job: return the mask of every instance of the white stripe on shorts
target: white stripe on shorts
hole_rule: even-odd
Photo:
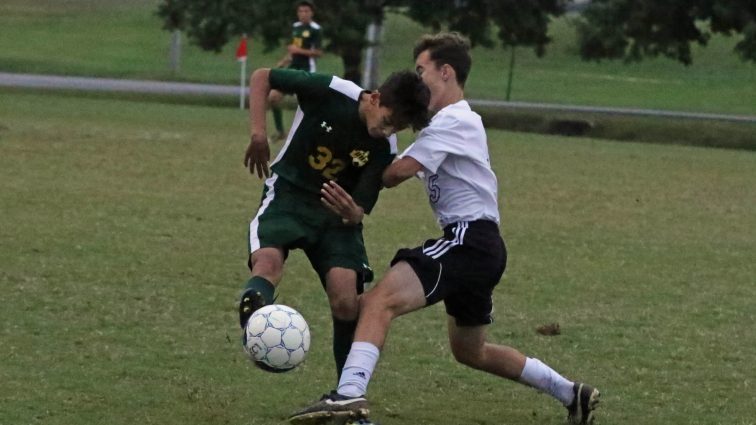
[[[425,255],[433,257],[434,254],[438,252],[443,251],[445,252],[449,248],[452,243],[453,245],[453,241],[449,240],[441,240],[443,241],[439,244],[434,244],[434,246],[430,248],[422,250]]]
[[[424,254],[434,259],[437,259],[443,255],[455,246],[462,245],[464,241],[464,237],[468,226],[468,222],[459,222],[453,231],[455,235],[454,240],[447,240],[441,239],[431,247],[422,249]]]
[[[433,288],[425,297],[426,298],[430,297],[432,294],[437,288],[439,284],[441,278],[443,267],[443,265],[439,263],[439,271],[436,284],[435,285]]]
[[[435,242],[432,246],[428,247],[423,247],[423,253],[426,254],[431,251],[436,249],[439,245],[445,242],[447,242],[446,241],[443,237],[439,239],[435,241]]]
[[[259,218],[264,212],[268,206],[273,200],[275,197],[274,185],[278,178],[277,174],[274,173],[264,182],[268,189],[265,196],[256,215],[250,223],[249,228],[249,246],[250,254],[260,249],[260,240],[257,232],[259,225]]]

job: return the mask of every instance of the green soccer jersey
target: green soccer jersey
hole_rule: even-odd
[[[322,184],[332,179],[343,187],[368,214],[372,210],[382,186],[382,172],[392,162],[397,150],[395,135],[388,138],[374,138],[369,135],[365,122],[360,119],[358,109],[360,96],[363,90],[354,83],[337,77],[288,69],[273,69],[270,73],[270,85],[274,89],[297,96],[299,106],[293,121],[288,140],[270,167],[281,178],[319,197]]]
[[[295,22],[292,28],[292,39],[290,43],[300,48],[308,50],[313,49],[320,49],[321,43],[321,28],[317,23],[313,22],[306,24],[299,22]],[[315,59],[307,56],[294,54],[291,61],[290,68],[303,70],[313,72],[315,71]]]

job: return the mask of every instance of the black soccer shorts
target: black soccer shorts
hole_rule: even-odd
[[[460,222],[448,225],[444,229],[444,236],[438,239],[429,239],[422,246],[410,249],[400,249],[391,262],[392,266],[398,262],[405,261],[411,266],[422,283],[426,299],[426,307],[443,300],[445,304],[447,314],[455,318],[458,326],[473,326],[492,324],[492,291],[501,278],[506,267],[507,254],[505,245],[496,223],[488,220],[477,220],[469,222]]]

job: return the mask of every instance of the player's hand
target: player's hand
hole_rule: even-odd
[[[266,179],[269,175],[268,162],[270,158],[270,151],[267,136],[264,132],[263,134],[254,134],[251,138],[244,157],[244,166],[250,169],[250,173],[255,174],[255,170],[259,178],[262,179],[264,175]]]
[[[340,185],[333,181],[329,181],[328,183],[324,183],[321,189],[321,200],[324,205],[332,211],[341,217],[344,224],[350,224],[355,225],[361,223],[364,216],[364,212],[363,208],[356,204],[350,194],[345,191]]]

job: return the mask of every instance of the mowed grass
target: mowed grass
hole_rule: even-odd
[[[290,256],[279,300],[300,310],[312,325],[313,345],[305,365],[288,374],[270,375],[255,369],[240,351],[235,304],[246,272],[246,225],[256,209],[262,185],[241,166],[246,140],[246,113],[233,109],[1,92],[0,97],[0,345],[0,424],[274,424],[334,386],[328,302],[301,252]],[[603,390],[600,424],[754,424],[754,309],[756,265],[756,155],[749,152],[552,137],[489,131],[492,162],[499,177],[503,231],[510,251],[509,270],[495,292],[496,321],[490,330],[490,339],[517,347],[571,377],[593,383]],[[447,347],[444,308],[436,306],[396,321],[369,391],[375,418],[388,425],[562,424],[564,412],[558,403],[527,388],[456,365]],[[380,277],[396,249],[439,235],[420,184],[412,182],[385,192],[366,224],[366,239],[372,264]],[[537,325],[559,322],[563,335],[548,338],[535,333]]]
[[[168,51],[170,37],[155,14],[159,2],[155,0],[120,2],[113,0],[83,0],[51,1],[5,0],[0,6],[0,71],[189,81],[238,84],[239,68],[234,56],[237,40],[230,42],[221,53],[205,52],[183,39],[181,70],[175,74],[169,72]],[[740,36],[714,36],[706,48],[694,47],[694,64],[687,67],[672,60],[661,58],[626,64],[620,61],[584,62],[578,58],[574,29],[570,24],[571,15],[555,20],[550,29],[553,40],[544,58],[536,58],[531,49],[521,48],[517,51],[512,100],[570,104],[663,109],[751,115],[756,114],[756,64],[743,62],[732,51]],[[469,98],[505,99],[510,52],[500,47],[489,49],[478,47],[473,52],[474,68],[466,88]],[[411,49],[418,36],[429,31],[399,13],[387,13],[383,40],[381,76],[386,77],[390,71],[413,67]],[[284,48],[264,53],[262,43],[252,39],[249,69],[276,64]],[[342,74],[341,58],[328,53],[319,62],[319,70],[327,73]]]

